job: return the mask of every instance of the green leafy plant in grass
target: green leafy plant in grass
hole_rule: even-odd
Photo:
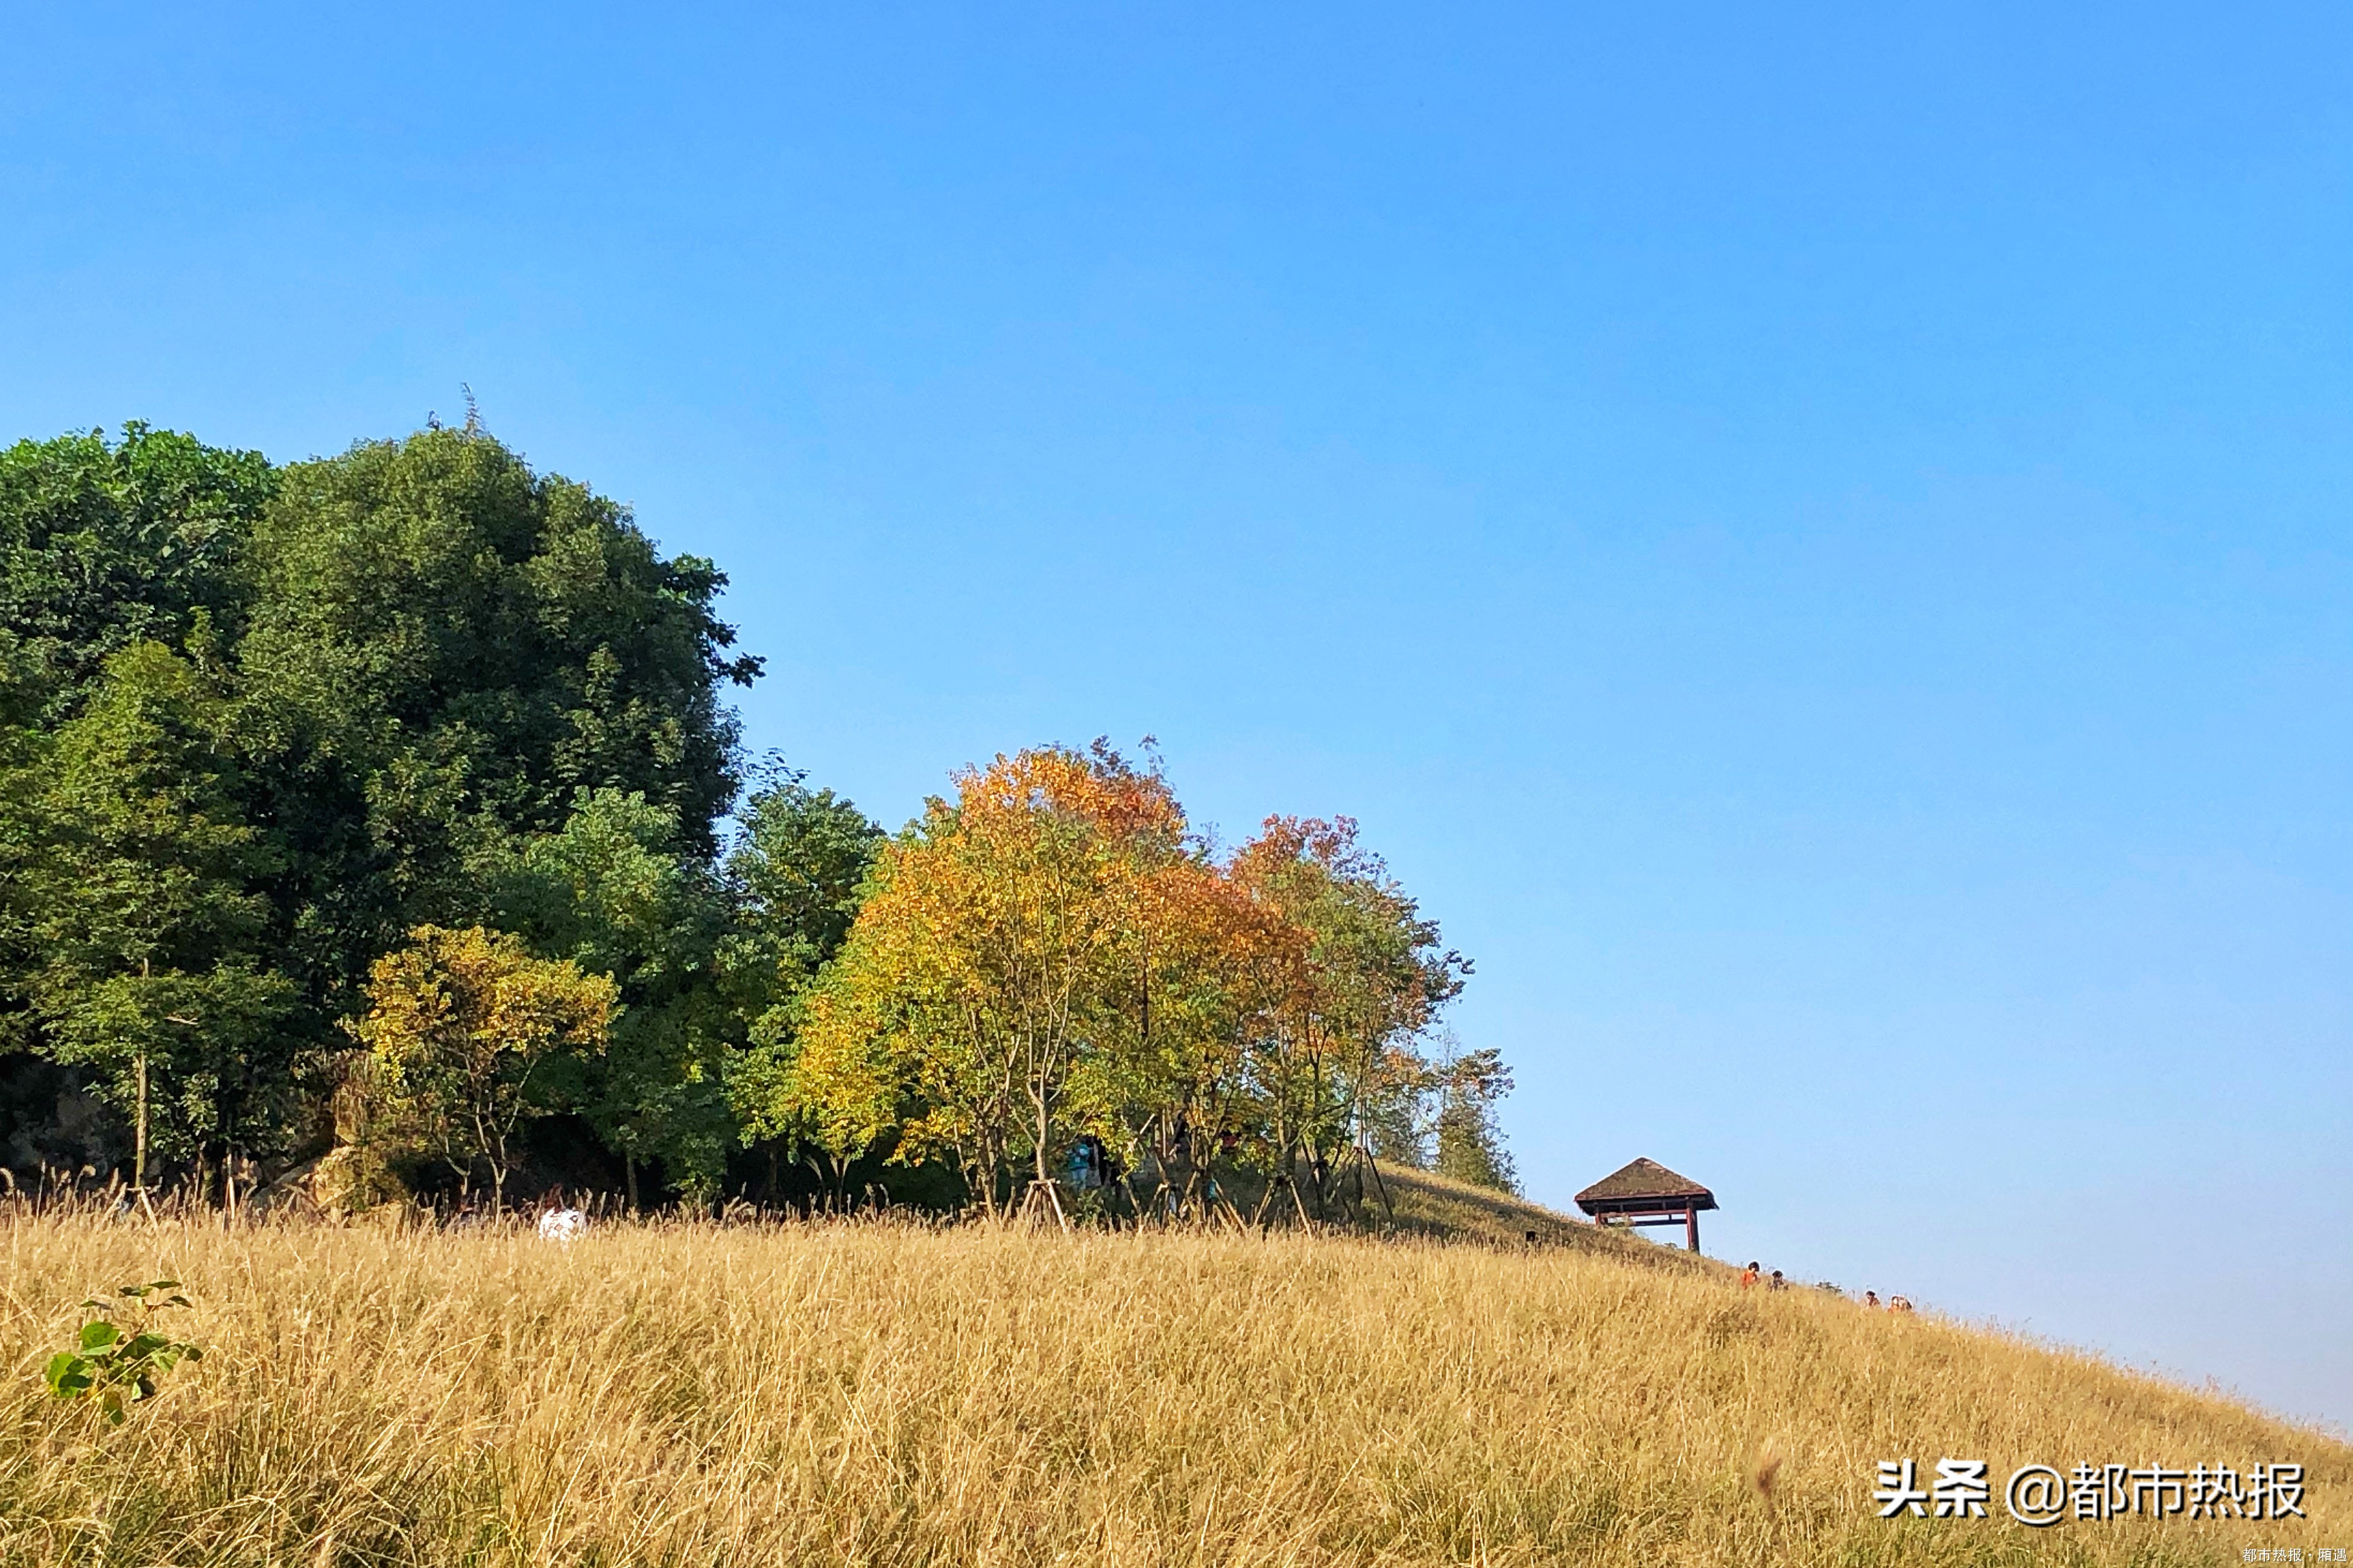
[[[111,1424],[123,1423],[126,1405],[153,1397],[160,1379],[181,1362],[201,1360],[201,1348],[154,1331],[150,1322],[159,1308],[190,1306],[185,1297],[176,1293],[178,1281],[162,1279],[119,1288],[120,1301],[93,1298],[80,1304],[96,1314],[79,1326],[73,1349],[59,1352],[47,1362],[44,1375],[52,1394],[64,1401],[96,1398]],[[126,1309],[134,1320],[128,1327],[115,1320],[118,1309]]]

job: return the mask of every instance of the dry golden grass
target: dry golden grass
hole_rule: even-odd
[[[1742,1293],[1712,1270],[1645,1267],[1596,1251],[1180,1234],[1046,1235],[881,1226],[609,1228],[564,1250],[529,1237],[279,1226],[239,1231],[25,1217],[0,1224],[6,1391],[0,1403],[0,1559],[11,1563],[1197,1564],[2235,1563],[2242,1547],[2353,1545],[2353,1449],[2220,1401],[1953,1325],[1874,1315],[1818,1292]],[[1880,1521],[1867,1500],[1876,1459],[1985,1458],[1998,1479],[2021,1461],[2304,1462],[2310,1524],[2078,1522],[2031,1532],[2005,1519]],[[209,1352],[118,1432],[46,1396],[36,1373],[91,1289],[166,1272],[197,1299],[185,1328]]]

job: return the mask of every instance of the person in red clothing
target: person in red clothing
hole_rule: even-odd
[[[1743,1289],[1751,1288],[1757,1283],[1759,1277],[1759,1264],[1752,1259],[1746,1266],[1740,1278],[1740,1284]]]

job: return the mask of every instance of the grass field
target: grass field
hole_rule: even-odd
[[[246,1230],[22,1217],[0,1223],[6,1393],[0,1399],[0,1562],[21,1563],[1188,1564],[2238,1563],[2244,1548],[2353,1546],[2353,1449],[2216,1399],[1926,1318],[1893,1319],[1816,1291],[1741,1292],[1721,1272],[1613,1236],[1531,1249],[1326,1237],[1114,1233],[1074,1236],[870,1225],[610,1227],[564,1250],[529,1237],[279,1224]],[[2082,1521],[2031,1531],[2002,1515],[1999,1480],[2022,1462],[2304,1463],[2309,1523]],[[120,1428],[48,1398],[37,1375],[91,1290],[166,1273],[196,1300],[183,1329],[207,1350]],[[1881,1521],[1868,1500],[1878,1459],[1986,1458],[1998,1493],[1989,1520]]]

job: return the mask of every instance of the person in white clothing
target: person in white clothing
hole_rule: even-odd
[[[581,1210],[567,1204],[564,1188],[559,1184],[551,1189],[542,1199],[537,1228],[539,1236],[543,1239],[567,1244],[586,1229],[586,1217]]]

